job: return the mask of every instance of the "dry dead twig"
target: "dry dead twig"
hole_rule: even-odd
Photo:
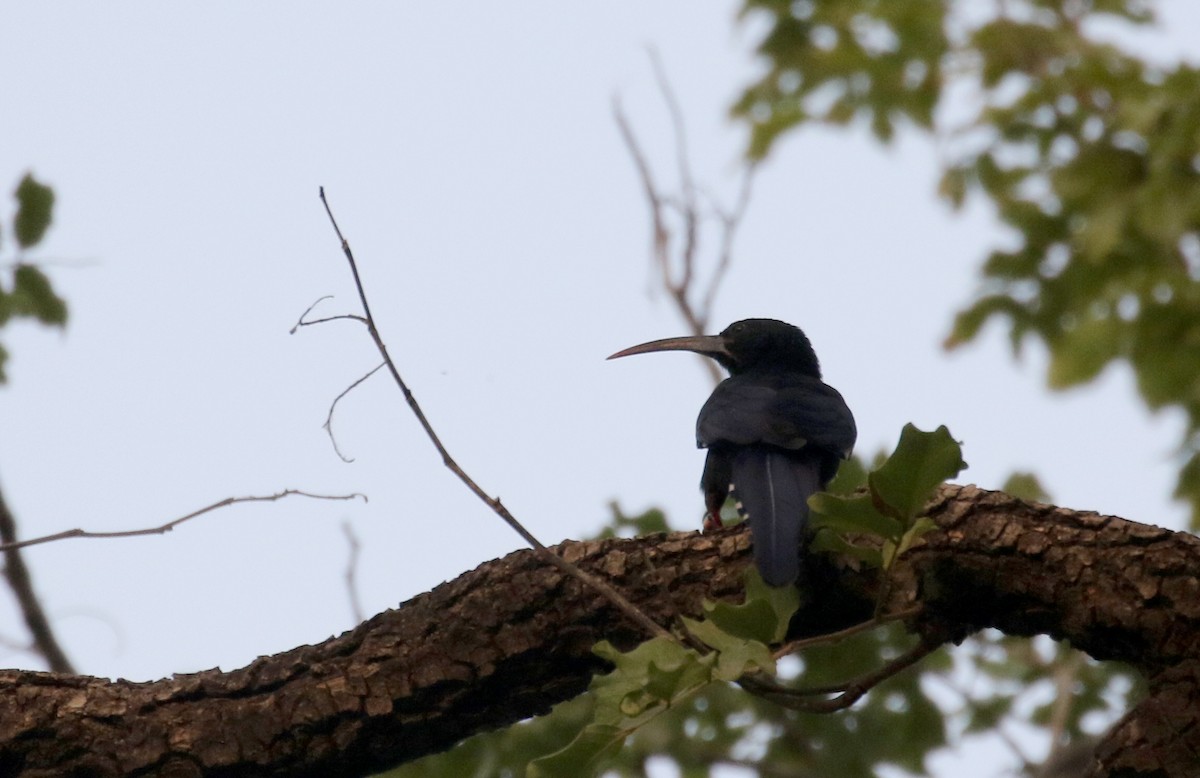
[[[322,186],[319,195],[351,271],[363,311],[363,317],[351,317],[365,325],[394,381],[403,394],[406,402],[441,458],[444,465],[471,491],[531,546],[542,559],[601,594],[631,620],[653,635],[676,640],[665,628],[655,622],[606,582],[583,571],[546,547],[516,519],[500,501],[486,492],[463,470],[449,453],[424,413],[411,390],[402,378],[387,349],[373,317],[354,255],[333,214]]]

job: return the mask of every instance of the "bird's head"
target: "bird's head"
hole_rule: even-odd
[[[691,351],[713,358],[733,375],[754,371],[796,371],[820,379],[819,364],[813,348],[802,330],[784,322],[772,319],[746,319],[733,323],[716,336],[694,336],[663,339],[640,344],[615,353],[609,359],[644,353],[675,350]]]

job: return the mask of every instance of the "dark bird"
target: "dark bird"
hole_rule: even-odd
[[[709,449],[701,481],[706,506],[705,529],[721,525],[720,510],[730,492],[751,529],[755,562],[764,581],[773,586],[791,585],[799,575],[800,547],[809,512],[807,498],[825,487],[851,452],[856,439],[856,422],[840,394],[822,381],[818,360],[806,335],[796,326],[772,319],[748,319],[733,323],[718,335],[672,338],[644,343],[612,354],[609,359],[644,353],[674,350],[691,351],[713,358],[731,374],[718,385],[699,413],[696,430],[698,447]]]

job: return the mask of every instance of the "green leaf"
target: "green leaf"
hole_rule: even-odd
[[[18,208],[14,221],[14,232],[20,248],[28,248],[40,242],[52,221],[52,213],[55,197],[52,189],[37,182],[30,174],[26,174],[16,189],[15,196],[18,202]]]
[[[786,634],[792,615],[798,610],[800,602],[799,591],[794,587],[770,587],[765,584],[755,568],[749,567],[744,577],[746,582],[746,598],[743,604],[704,601],[703,605],[707,618],[723,631],[735,637],[757,641],[767,644],[780,642]]]
[[[896,450],[884,465],[869,475],[868,484],[872,495],[876,501],[890,507],[908,523],[919,515],[936,488],[945,481],[954,477],[967,466],[961,456],[961,446],[950,435],[947,427],[941,426],[932,433],[919,430],[910,423],[903,428]]]
[[[841,495],[847,495],[859,488],[866,485],[867,473],[867,467],[862,457],[856,454],[843,461],[834,477],[827,486],[825,491]]]
[[[927,532],[935,528],[936,524],[928,517],[919,517],[894,546],[891,541],[885,542],[883,551],[884,569],[890,568],[892,562],[910,548],[914,542]]]
[[[569,745],[558,751],[530,762],[526,771],[527,778],[574,778],[593,775],[597,772],[596,768],[606,759],[614,755],[623,744],[628,734],[626,730],[609,724],[588,724]]]
[[[942,343],[942,347],[948,351],[956,348],[975,339],[986,324],[994,319],[1002,319],[1006,317],[1014,324],[1025,316],[1020,304],[1011,298],[1001,295],[992,295],[979,299],[974,305],[956,315],[950,333]]]
[[[827,552],[858,559],[871,567],[883,567],[883,562],[881,552],[879,548],[868,546],[851,544],[834,531],[826,529],[816,533],[810,543],[809,548],[811,552]]]
[[[661,637],[646,641],[628,652],[621,652],[604,640],[593,647],[593,652],[616,666],[612,672],[594,677],[589,688],[596,697],[595,722],[629,727],[639,717],[656,713],[658,708],[669,705],[679,695],[688,693],[711,680],[710,661],[706,663],[696,652],[669,638]]]
[[[682,621],[689,632],[716,651],[716,666],[713,670],[713,678],[726,681],[733,681],[749,671],[760,669],[769,673],[775,673],[775,662],[768,647],[759,641],[742,639],[725,632],[708,620],[694,620],[684,617]]]
[[[882,565],[885,570],[890,568],[895,559],[898,546],[896,542],[892,540],[884,540],[881,550],[881,555]]]
[[[1014,472],[1007,479],[1001,489],[1005,493],[1023,500],[1045,502],[1051,501],[1051,497],[1035,474],[1028,472]]]
[[[67,309],[65,301],[54,292],[49,280],[39,268],[31,265],[23,264],[17,266],[14,276],[14,288],[9,300],[15,315],[35,316],[41,323],[52,325],[62,325],[67,319]]]
[[[775,639],[778,628],[778,620],[774,611],[769,603],[762,600],[752,600],[741,605],[734,605],[722,602],[714,603],[704,602],[707,618],[720,629],[734,637],[770,642]],[[794,587],[779,587],[792,591],[796,591]]]
[[[894,518],[882,514],[877,508],[870,495],[859,495],[847,497],[821,492],[809,497],[809,504],[812,511],[810,515],[810,526],[819,529],[824,528],[840,532],[870,533],[886,538],[897,538],[902,534],[904,526]]]
[[[938,194],[949,201],[956,210],[961,208],[965,200],[969,181],[969,170],[961,167],[950,167],[944,171],[938,187]]]
[[[1191,525],[1193,530],[1200,529],[1200,454],[1192,454],[1182,468],[1173,495],[1177,499],[1186,501],[1192,506],[1192,521]]]
[[[1055,389],[1062,389],[1093,380],[1107,364],[1119,356],[1121,343],[1119,336],[1125,324],[1118,319],[1109,317],[1085,320],[1070,331],[1065,332],[1051,344],[1051,360],[1048,373],[1049,385]]]
[[[615,500],[608,504],[612,515],[608,523],[596,537],[600,538],[623,537],[634,537],[670,531],[670,527],[662,510],[655,508],[651,508],[640,514],[634,515],[626,514]]]
[[[1015,699],[1011,697],[996,697],[976,702],[972,701],[966,728],[966,732],[989,732],[994,731],[998,723],[1009,714]]]

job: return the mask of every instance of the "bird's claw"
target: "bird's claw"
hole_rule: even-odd
[[[724,526],[719,514],[714,511],[705,514],[703,521],[703,531],[706,532],[722,528]]]

